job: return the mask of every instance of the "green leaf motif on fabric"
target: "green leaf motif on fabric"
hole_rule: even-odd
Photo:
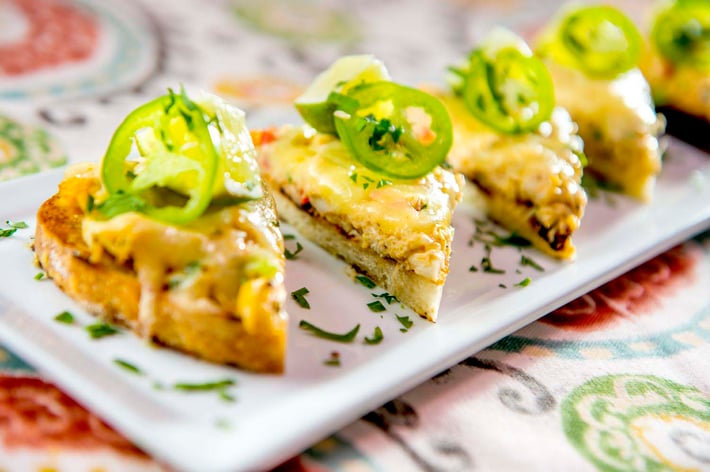
[[[31,127],[4,116],[0,115],[0,182],[24,175],[35,173],[65,164],[67,159],[58,141],[48,134],[44,129]]]
[[[576,388],[561,404],[562,425],[568,440],[584,457],[602,471],[646,470],[651,471],[680,470],[703,470],[710,458],[710,396],[691,386],[682,385],[669,380],[650,375],[623,374],[596,377]]]

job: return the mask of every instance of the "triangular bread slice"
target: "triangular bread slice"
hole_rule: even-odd
[[[245,203],[211,208],[194,222],[178,226],[162,223],[135,212],[126,213],[107,220],[92,219],[88,214],[86,203],[102,189],[97,170],[91,165],[70,168],[57,193],[44,203],[38,211],[34,249],[40,265],[59,287],[89,311],[105,320],[125,326],[146,338],[213,362],[229,364],[260,372],[281,372],[284,368],[287,322],[285,310],[283,239],[280,234],[273,201],[269,195]]]
[[[399,180],[385,177],[364,167],[352,158],[342,143],[334,136],[318,133],[308,126],[285,126],[279,129],[251,133],[258,150],[262,173],[275,198],[280,217],[291,224],[304,236],[345,261],[357,271],[363,273],[420,315],[432,321],[436,320],[449,265],[449,259],[454,231],[451,225],[452,214],[462,195],[463,178],[439,166],[424,177],[411,180]]]
[[[582,72],[552,62],[545,61],[553,78],[557,103],[568,110],[572,118],[579,125],[579,134],[583,138],[585,153],[590,163],[585,170],[596,176],[610,187],[642,201],[651,201],[657,175],[660,171],[663,149],[658,138],[664,131],[665,122],[655,111],[648,83],[638,69],[632,69],[611,80],[589,78]]]
[[[461,99],[451,93],[431,91],[445,104],[454,124],[454,142],[447,159],[454,170],[461,172],[477,188],[484,203],[487,214],[508,229],[530,241],[537,249],[556,258],[571,259],[576,254],[571,235],[579,228],[587,202],[586,191],[581,187],[582,165],[582,142],[576,134],[576,127],[565,110],[557,107],[549,121],[542,123],[537,132],[511,135],[501,134],[479,121],[470,113]]]

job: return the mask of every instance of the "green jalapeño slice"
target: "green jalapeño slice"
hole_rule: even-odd
[[[358,85],[347,93],[348,100],[343,102],[340,109],[335,112],[335,125],[338,136],[353,157],[367,167],[392,178],[407,179],[417,178],[425,175],[444,162],[453,140],[452,126],[448,113],[439,100],[422,91],[386,81]]]
[[[669,2],[659,10],[656,15],[651,35],[652,40],[659,52],[671,62],[680,65],[685,65],[703,70],[710,70],[710,0],[678,0]]]
[[[552,79],[547,69],[540,59],[534,56],[522,39],[507,30],[500,29],[493,31],[480,48],[475,50],[470,54],[468,63],[462,67],[450,69],[456,74],[452,85],[455,93],[461,96],[469,111],[482,122],[500,132],[510,134],[523,133],[536,130],[542,122],[550,118],[555,105],[554,89]]]
[[[216,97],[205,94],[202,104],[195,103],[183,92],[177,95],[171,89],[170,93],[145,104],[130,113],[114,133],[102,163],[102,179],[109,196],[96,207],[104,216],[111,217],[129,211],[139,211],[157,220],[177,224],[188,223],[201,215],[213,199],[226,196],[241,199],[258,198],[262,192],[255,160],[255,151],[244,122],[243,112],[226,104]]]
[[[578,8],[569,12],[549,31],[543,35],[538,46],[538,52],[543,56],[548,56],[558,63],[581,70],[589,77],[603,79],[612,79],[636,66],[642,53],[643,41],[641,36],[632,21],[619,10],[610,6],[597,5]]]

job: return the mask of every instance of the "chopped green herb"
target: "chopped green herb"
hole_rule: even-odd
[[[483,272],[489,273],[500,274],[504,274],[505,270],[493,267],[490,257],[491,251],[491,247],[488,245],[485,246],[486,254],[481,261],[481,268]]]
[[[23,221],[13,222],[9,220],[6,220],[6,224],[12,228],[17,229],[25,229],[29,228],[27,223]]]
[[[341,364],[339,352],[335,351],[330,352],[330,357],[323,362],[325,366],[339,367],[342,365]]]
[[[356,183],[357,182],[358,174],[356,173],[354,173],[349,176],[352,182]]]
[[[36,274],[35,273],[34,280],[35,280],[39,281],[45,278],[45,273],[41,271]]]
[[[286,259],[291,260],[297,259],[298,254],[303,250],[303,246],[297,240],[296,245],[296,249],[293,253],[287,248],[285,248],[284,255]]]
[[[110,196],[105,200],[96,206],[97,210],[102,214],[108,218],[112,218],[117,215],[133,211],[138,212],[142,212],[149,204],[143,199],[135,195],[122,193],[119,192]]]
[[[499,283],[498,287],[499,285],[499,287],[504,289],[508,287],[505,284],[501,283]]]
[[[86,209],[87,213],[91,213],[94,209],[95,205],[95,201],[94,196],[90,194],[87,198]]]
[[[63,323],[68,324],[72,324],[74,321],[74,317],[72,313],[68,311],[63,311],[54,317],[54,320]]]
[[[9,228],[7,229],[0,229],[0,237],[9,237],[13,235],[17,230],[16,228]]]
[[[391,185],[393,183],[390,181],[385,179],[381,179],[377,181],[376,188],[378,188],[378,189],[387,185]]]
[[[303,287],[291,293],[292,298],[304,309],[310,309],[310,305],[308,301],[305,297],[310,291],[305,287]]]
[[[371,183],[367,183],[367,182],[363,184],[362,188],[365,190],[367,190],[370,184]]]
[[[228,387],[235,385],[236,381],[232,379],[222,379],[224,380],[219,380],[200,383],[196,383],[178,382],[173,385],[173,389],[183,391],[221,391]]]
[[[93,324],[85,326],[85,330],[87,331],[89,335],[92,339],[96,339],[117,334],[119,330],[112,326],[108,324],[102,322],[98,322]]]
[[[358,275],[354,278],[364,286],[370,289],[374,288],[377,285],[374,281],[367,277],[363,275]]]
[[[168,277],[167,282],[168,288],[172,289],[180,285],[184,282],[194,277],[201,269],[201,264],[196,261],[192,261],[185,265],[184,269],[173,273]]]
[[[408,317],[410,316],[400,316],[396,315],[397,320],[398,320],[403,327],[404,328],[400,331],[406,332],[413,326],[414,322]]]
[[[381,342],[384,338],[381,328],[377,325],[374,330],[374,332],[372,338],[365,337],[364,339],[364,343],[370,345],[375,345],[381,343]]]
[[[120,359],[116,358],[113,362],[117,365],[130,372],[139,375],[144,375],[144,372],[139,368],[133,364],[127,361]]]
[[[334,333],[326,331],[302,319],[299,323],[300,328],[311,332],[314,336],[338,342],[348,343],[353,341],[359,330],[360,326],[358,323],[353,329],[343,334]]]
[[[529,266],[533,268],[538,271],[544,271],[545,269],[539,264],[532,259],[524,255],[521,255],[520,265],[525,266]]]
[[[231,429],[232,428],[232,424],[226,419],[222,418],[218,418],[215,422],[215,426],[220,429],[227,430]]]
[[[526,278],[515,284],[515,286],[520,287],[526,287],[531,283],[531,279],[528,277],[526,277]]]
[[[372,293],[371,295],[376,298],[382,298],[386,301],[388,305],[390,305],[394,302],[399,302],[398,298],[396,296],[392,295],[387,292],[382,292],[384,293],[378,294]]]
[[[224,388],[217,391],[220,398],[221,399],[226,402],[232,403],[236,401],[236,398],[228,392]]]
[[[286,240],[295,240],[296,238],[297,237],[293,234],[283,234],[283,239]]]
[[[386,311],[386,307],[378,300],[373,301],[367,304],[368,308],[373,312],[377,313],[378,312]]]
[[[426,203],[425,203],[420,207],[420,211],[423,210],[427,209],[428,208],[428,204]]]
[[[477,272],[478,270],[479,269],[475,266],[473,265],[469,267],[469,272]]]

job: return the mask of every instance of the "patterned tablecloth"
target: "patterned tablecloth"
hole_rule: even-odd
[[[706,233],[669,251],[550,314],[372,412],[281,466],[287,470],[684,470],[710,470],[710,235]],[[436,80],[446,65],[454,62],[494,23],[506,24],[527,35],[558,6],[555,2],[451,0],[429,1],[361,0],[357,2],[261,0],[117,2],[78,0],[0,0],[0,181],[72,162],[97,159],[120,118],[136,105],[180,82],[207,88],[229,97],[247,111],[251,126],[298,119],[289,104],[315,74],[341,54],[370,51],[385,61],[393,75],[411,83]],[[15,354],[0,346],[0,471],[58,470],[67,471],[145,471],[166,469],[51,384]],[[617,2],[637,19],[642,19],[645,2]]]

